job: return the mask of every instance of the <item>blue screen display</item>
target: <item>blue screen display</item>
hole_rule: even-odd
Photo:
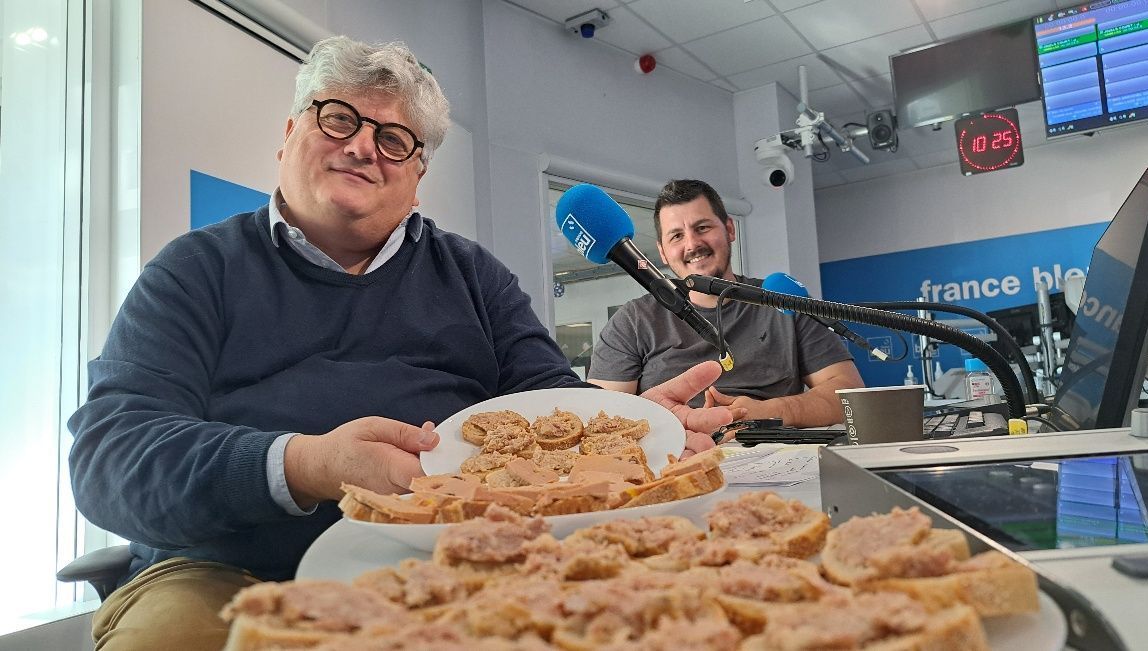
[[[1148,118],[1148,0],[1101,0],[1034,17],[1035,44],[1041,80],[1047,133],[1050,137],[1086,132]]]

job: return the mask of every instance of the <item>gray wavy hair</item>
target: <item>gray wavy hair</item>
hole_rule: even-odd
[[[366,44],[341,35],[324,39],[316,43],[297,75],[292,117],[296,118],[309,108],[318,94],[331,91],[352,92],[379,91],[398,99],[404,112],[412,122],[411,126],[425,143],[420,158],[424,165],[428,164],[435,150],[441,145],[450,126],[449,103],[429,70],[423,67],[404,43]]]

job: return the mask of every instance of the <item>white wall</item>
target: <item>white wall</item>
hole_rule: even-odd
[[[142,73],[142,105],[140,205],[141,211],[140,249],[141,263],[151,259],[167,242],[188,230],[190,221],[190,168],[268,193],[277,186],[276,150],[283,139],[294,90],[293,81],[298,64],[187,0],[151,0],[143,2]]]
[[[1025,151],[1025,163],[1017,168],[963,178],[956,164],[819,190],[816,195],[818,241],[823,262],[1092,223],[1110,220],[1148,164],[1148,125],[1137,125],[1043,144]]]
[[[731,94],[665,70],[644,77],[634,70],[632,58],[600,44],[571,37],[554,24],[497,0],[483,0],[483,14],[490,149],[490,197],[493,219],[490,245],[494,253],[519,275],[523,288],[531,295],[537,312],[548,322],[551,317],[550,273],[544,256],[550,219],[540,221],[545,205],[545,186],[539,183],[539,155],[544,154],[659,181],[685,177],[707,179],[720,188],[737,187]]]
[[[774,83],[762,87],[737,93],[734,97],[736,158],[740,191],[753,206],[753,211],[743,220],[741,234],[745,274],[761,278],[778,271],[787,271],[804,282],[813,297],[821,294],[817,237],[815,221],[811,163],[797,154],[787,154],[794,165],[795,172],[793,181],[782,189],[774,188],[762,182],[763,167],[757,162],[753,146],[758,140],[775,134],[794,123],[796,101]]]

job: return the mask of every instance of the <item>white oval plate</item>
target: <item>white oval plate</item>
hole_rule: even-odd
[[[1067,625],[1064,615],[1054,600],[1042,591],[1038,594],[1040,609],[1037,613],[982,619],[990,647],[995,651],[1010,651],[1014,649],[1025,649],[1035,651],[1059,651],[1064,648],[1067,637]]]
[[[545,516],[544,520],[551,526],[550,533],[555,537],[561,539],[578,529],[588,527],[616,519],[633,519],[644,517],[666,515],[677,515],[688,518],[705,530],[704,514],[709,511],[725,489],[724,485],[713,492],[681,500],[628,508],[563,515]],[[452,524],[403,524],[367,522],[344,517],[346,521],[382,536],[416,549],[429,552],[433,550],[438,537],[443,530]]]
[[[537,417],[550,414],[557,408],[577,414],[584,422],[603,411],[612,416],[620,416],[634,420],[647,419],[651,431],[639,441],[652,471],[658,475],[667,462],[667,454],[680,455],[684,449],[686,437],[682,424],[670,411],[650,400],[634,395],[602,389],[580,388],[558,388],[522,392],[498,397],[478,403],[443,420],[436,428],[441,439],[437,448],[420,454],[421,465],[427,475],[457,473],[463,461],[479,452],[480,448],[464,440],[461,435],[461,424],[474,413],[505,410],[515,411],[531,422]]]

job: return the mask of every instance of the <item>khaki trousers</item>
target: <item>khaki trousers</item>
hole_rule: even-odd
[[[219,617],[219,612],[237,591],[260,581],[247,572],[224,564],[180,558],[172,558],[149,567],[128,583],[113,592],[93,615],[93,633],[96,651],[160,650],[164,651],[219,650],[224,646],[230,626]]]

